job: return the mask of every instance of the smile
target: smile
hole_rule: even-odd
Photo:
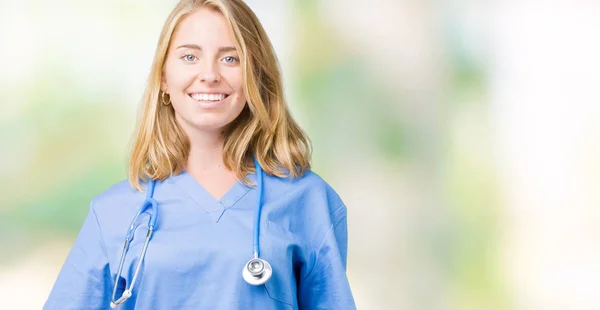
[[[188,94],[191,98],[197,101],[214,103],[219,102],[228,97],[230,95],[223,93],[191,93],[189,94]]]

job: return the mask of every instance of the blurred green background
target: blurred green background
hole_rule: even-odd
[[[348,272],[359,309],[459,309],[600,309],[600,224],[600,163],[600,76],[599,3],[474,1],[346,0],[248,0],[270,35],[281,62],[287,95],[293,113],[314,141],[314,169],[338,191],[348,206],[350,238]],[[142,1],[136,0],[76,1],[0,0],[0,251],[0,301],[14,309],[41,309],[86,214],[91,198],[126,177],[127,159],[136,112],[162,24],[176,1]]]

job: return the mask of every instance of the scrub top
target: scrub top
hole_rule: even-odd
[[[310,170],[300,178],[282,178],[263,174],[263,204],[260,221],[260,257],[268,261],[273,269],[272,277],[264,285],[253,286],[243,280],[242,270],[252,257],[254,215],[257,207],[257,190],[238,181],[219,201],[212,197],[187,171],[157,182],[153,197],[158,203],[158,221],[131,296],[119,309],[203,309],[218,310],[251,309],[269,310],[312,309],[356,309],[346,273],[347,241],[347,209],[338,195],[323,179]],[[126,232],[133,218],[145,199],[146,193],[132,189],[127,181],[121,181],[92,200],[87,218],[60,272],[43,310],[108,309]],[[124,287],[131,281],[145,239],[149,217],[145,213],[136,223],[135,235],[128,250],[116,298],[120,297]],[[247,177],[255,184],[255,174],[251,173]]]

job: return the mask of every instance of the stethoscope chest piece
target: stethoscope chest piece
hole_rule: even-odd
[[[266,261],[262,259],[258,258],[253,258],[244,266],[243,271],[243,277],[246,282],[252,285],[261,285],[268,281],[272,274],[272,268],[270,264]]]

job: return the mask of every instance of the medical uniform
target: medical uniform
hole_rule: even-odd
[[[218,310],[251,309],[269,310],[312,309],[356,309],[346,274],[347,240],[347,210],[341,199],[329,185],[316,174],[309,171],[303,177],[295,179],[281,178],[264,174],[262,206],[260,221],[260,257],[268,261],[273,269],[272,277],[264,285],[252,286],[242,279],[242,269],[252,256],[254,214],[257,207],[257,189],[238,182],[219,200],[215,199],[186,171],[157,183],[153,197],[158,203],[158,221],[130,299],[117,309],[203,309]],[[92,200],[88,216],[44,306],[45,310],[94,309],[108,309],[126,232],[128,227],[145,198],[145,193],[132,189],[126,180],[115,185]],[[131,281],[147,232],[148,217],[145,213],[136,222],[135,236],[128,250],[117,297],[121,294],[122,288]],[[255,174],[248,174],[249,179],[254,183],[256,179]]]

